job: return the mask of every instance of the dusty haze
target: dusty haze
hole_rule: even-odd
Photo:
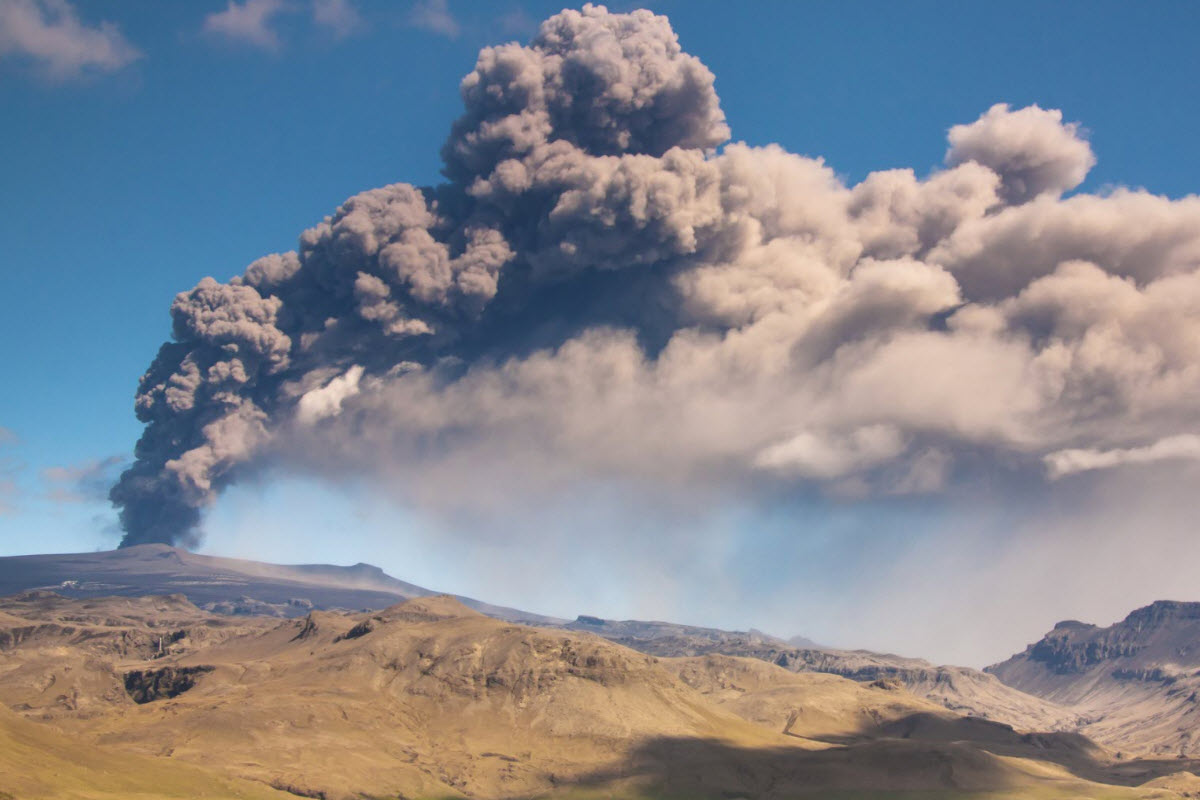
[[[997,104],[950,130],[943,168],[883,170],[849,186],[822,160],[740,143],[725,122],[710,70],[681,49],[665,17],[587,7],[550,18],[529,44],[486,48],[461,85],[464,110],[442,148],[446,182],[433,188],[394,183],[358,194],[301,236],[296,251],[264,256],[224,283],[207,277],[171,305],[172,333],[139,385],[136,413],[146,425],[134,462],[112,490],[128,543],[199,543],[203,514],[229,485],[279,473],[367,484],[425,522],[432,551],[482,539],[522,548],[554,541],[564,570],[596,553],[604,581],[631,588],[649,572],[669,571],[676,591],[665,601],[695,617],[746,608],[757,562],[806,569],[805,552],[815,547],[849,581],[835,606],[818,580],[754,602],[763,626],[830,639],[851,630],[856,642],[977,664],[1004,654],[1046,627],[1065,605],[1092,619],[1149,600],[1178,583],[1189,557],[1200,372],[1200,198],[1171,199],[1128,188],[1072,194],[1098,158],[1069,111]],[[832,544],[819,516],[850,510],[862,532]],[[603,525],[562,525],[601,505]],[[519,566],[497,563],[494,579],[511,587]],[[891,512],[916,505],[928,513],[904,524]],[[659,556],[635,570],[620,556]]]

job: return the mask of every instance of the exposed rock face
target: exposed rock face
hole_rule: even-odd
[[[1072,621],[1059,622],[1052,631],[1028,649],[1030,659],[1044,664],[1058,674],[1082,674],[1093,666],[1112,659],[1134,657],[1144,646],[1135,640],[1141,630],[1141,625],[1102,630],[1093,625]]]
[[[335,641],[339,641],[358,638],[367,634],[374,630],[374,623],[370,620],[365,620],[357,624],[344,634],[340,635]]]
[[[126,673],[124,677],[124,687],[136,704],[143,704],[166,698],[174,698],[194,687],[199,676],[212,671],[214,667],[201,665],[188,667],[166,667],[158,669],[137,670]]]
[[[312,612],[305,617],[301,628],[292,641],[297,641],[309,638],[317,633],[318,627],[316,620]]]
[[[1074,621],[1060,622],[1039,641],[1031,645],[1022,653],[986,669],[1009,685],[1044,696],[1055,695],[1070,696],[1080,676],[1103,670],[1110,677],[1119,672],[1122,679],[1147,679],[1156,681],[1190,667],[1200,668],[1200,603],[1159,601],[1132,612],[1122,621],[1105,628]]]
[[[1200,737],[1193,734],[1200,725],[1200,603],[1159,601],[1130,613],[1125,619],[1106,628],[1075,621],[1060,622],[1039,641],[1004,662],[986,669],[1011,687],[1070,707],[1087,720],[1082,730],[1100,741],[1127,752],[1147,751],[1158,754],[1192,754],[1200,751]]]

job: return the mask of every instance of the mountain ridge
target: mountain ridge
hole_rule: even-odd
[[[37,588],[80,598],[114,595],[183,594],[204,611],[234,616],[255,615],[291,618],[307,615],[310,611],[380,609],[408,599],[433,596],[437,592],[390,576],[380,568],[362,562],[350,567],[330,565],[279,565],[191,553],[168,545],[150,544],[99,553],[0,557],[0,595]],[[949,710],[1009,724],[1021,730],[1073,730],[1080,722],[1075,714],[1041,698],[1013,690],[992,677],[971,668],[936,666],[924,660],[866,651],[799,646],[790,641],[758,631],[731,631],[659,621],[609,620],[584,614],[571,621],[499,606],[460,596],[464,605],[501,620],[561,630],[592,633],[629,648],[657,657],[694,657],[715,654],[754,658],[800,673],[827,673],[862,682],[891,681]]]
[[[469,798],[473,800],[709,798],[926,797],[1051,798],[1178,799],[1175,790],[1137,786],[1161,778],[1185,787],[1190,761],[1118,762],[1083,738],[1068,734],[1022,734],[1009,726],[954,714],[895,686],[860,683],[829,674],[795,673],[757,659],[717,655],[677,659],[652,657],[586,632],[525,626],[487,617],[448,596],[420,597],[370,612],[313,611],[296,618],[213,614],[177,596],[75,598],[37,591],[0,599],[0,702],[17,712],[13,732],[46,731],[17,761],[0,756],[0,786],[20,779],[52,787],[29,795],[44,798],[91,797],[53,788],[63,741],[118,754],[113,769],[207,767],[215,781],[328,800],[370,797]],[[10,722],[0,714],[0,734]]]
[[[277,565],[264,562],[194,553],[168,545],[152,543],[93,553],[47,554],[0,557],[0,596],[35,589],[47,589],[78,598],[111,595],[184,594],[200,606],[226,613],[240,613],[287,617],[303,616],[310,608],[383,608],[405,599],[435,595],[440,593],[396,578],[376,566],[361,562],[350,567],[324,564]],[[558,624],[567,620],[491,604],[468,597],[460,597],[464,603],[498,618],[540,624]]]
[[[1105,627],[1074,620],[1063,620],[1023,651],[985,669],[1008,686],[1072,709],[1087,721],[1079,729],[1096,740],[1127,751],[1190,756],[1200,752],[1200,708],[1200,602],[1160,600],[1130,611],[1123,619]]]

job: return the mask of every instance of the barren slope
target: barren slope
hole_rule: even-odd
[[[717,654],[755,658],[800,673],[825,673],[859,681],[892,681],[901,684],[911,693],[958,713],[1001,722],[1025,731],[1074,730],[1083,722],[1077,713],[1049,700],[1014,689],[991,675],[967,667],[937,666],[923,660],[867,651],[796,647],[779,639],[757,632],[731,632],[682,626],[659,622],[613,621],[581,616],[570,628],[592,631],[639,651],[665,657],[681,657]]]
[[[1085,718],[1082,732],[1121,751],[1193,756],[1200,752],[1200,603],[1161,601],[1130,613],[1124,620],[1106,628],[1074,621],[1061,622],[1042,639],[1006,661],[988,668],[989,672],[1015,688],[1067,706]]]
[[[431,596],[438,593],[391,577],[377,567],[362,563],[347,567],[328,565],[279,565],[247,560],[207,556],[162,544],[146,544],[106,552],[0,557],[0,596],[41,588],[74,597],[137,596],[180,593],[197,605],[219,613],[269,615],[289,617],[302,616],[312,609],[379,609],[413,597]],[[459,597],[464,604],[495,617],[532,624],[559,624],[563,620]]]
[[[0,593],[41,588],[76,597],[179,593],[208,610],[229,615],[303,616],[311,609],[381,609],[407,598],[432,596],[432,591],[395,579],[369,564],[342,567],[327,565],[284,566],[236,559],[201,556],[163,545],[145,545],[112,552],[0,558]],[[597,634],[636,650],[656,656],[693,656],[713,653],[756,658],[803,672],[827,672],[860,681],[884,679],[902,682],[910,691],[954,711],[1006,723],[1023,730],[1071,730],[1079,723],[1078,715],[1053,703],[1010,688],[980,671],[957,667],[937,667],[924,661],[882,654],[798,646],[757,631],[728,631],[662,622],[617,621],[581,616],[571,622],[459,597],[466,605],[498,619]]]
[[[36,593],[0,602],[0,701],[41,725],[55,725],[85,747],[102,746],[158,764],[157,757],[311,796],[436,798],[627,797],[891,797],[901,790],[927,797],[1144,797],[1147,791],[1088,782],[1067,772],[1068,767],[1093,779],[1112,780],[1104,759],[1085,756],[1076,766],[1056,750],[1001,726],[981,729],[894,686],[866,686],[829,675],[798,675],[759,661],[720,657],[661,661],[594,636],[519,626],[481,616],[448,597],[423,598],[365,615],[315,611],[304,619],[232,618],[209,615],[179,597],[72,600]],[[32,740],[21,779],[53,786],[59,750]],[[1145,775],[1118,781],[1135,784],[1166,773],[1149,767]]]
[[[21,718],[6,708],[0,708],[0,797],[24,800],[58,799],[65,800],[183,800],[200,797],[255,800],[295,800],[294,796],[253,781],[238,780],[198,767],[163,758],[148,757],[112,748],[101,748],[65,735],[50,725],[31,722]]]

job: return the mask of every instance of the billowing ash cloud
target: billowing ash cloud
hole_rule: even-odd
[[[1077,124],[1063,124],[1061,111],[1045,110],[1033,106],[1012,112],[1006,104],[997,104],[973,124],[952,126],[948,137],[951,145],[945,161],[951,166],[973,161],[993,169],[1002,179],[1000,193],[1006,203],[1015,204],[1025,202],[1045,193],[1060,194],[1081,184],[1096,160],[1087,142],[1079,138]]]
[[[486,48],[460,88],[465,107],[442,151],[448,183],[427,189],[397,183],[358,194],[301,237],[297,251],[266,256],[225,284],[207,278],[172,304],[173,333],[140,383],[136,413],[147,424],[133,464],[112,491],[130,543],[195,541],[201,513],[229,483],[269,468],[376,480],[406,502],[441,507],[486,505],[489,493],[531,498],[575,481],[624,481],[647,489],[820,490],[848,497],[938,492],[972,470],[1001,468],[1048,478],[1169,457],[1200,420],[1200,198],[1172,200],[1132,190],[1068,196],[1096,160],[1078,128],[1056,111],[995,105],[974,123],[951,128],[945,168],[919,179],[910,168],[882,171],[848,187],[822,161],[732,142],[707,67],[681,50],[665,17],[587,7],[548,19],[530,44]]]

